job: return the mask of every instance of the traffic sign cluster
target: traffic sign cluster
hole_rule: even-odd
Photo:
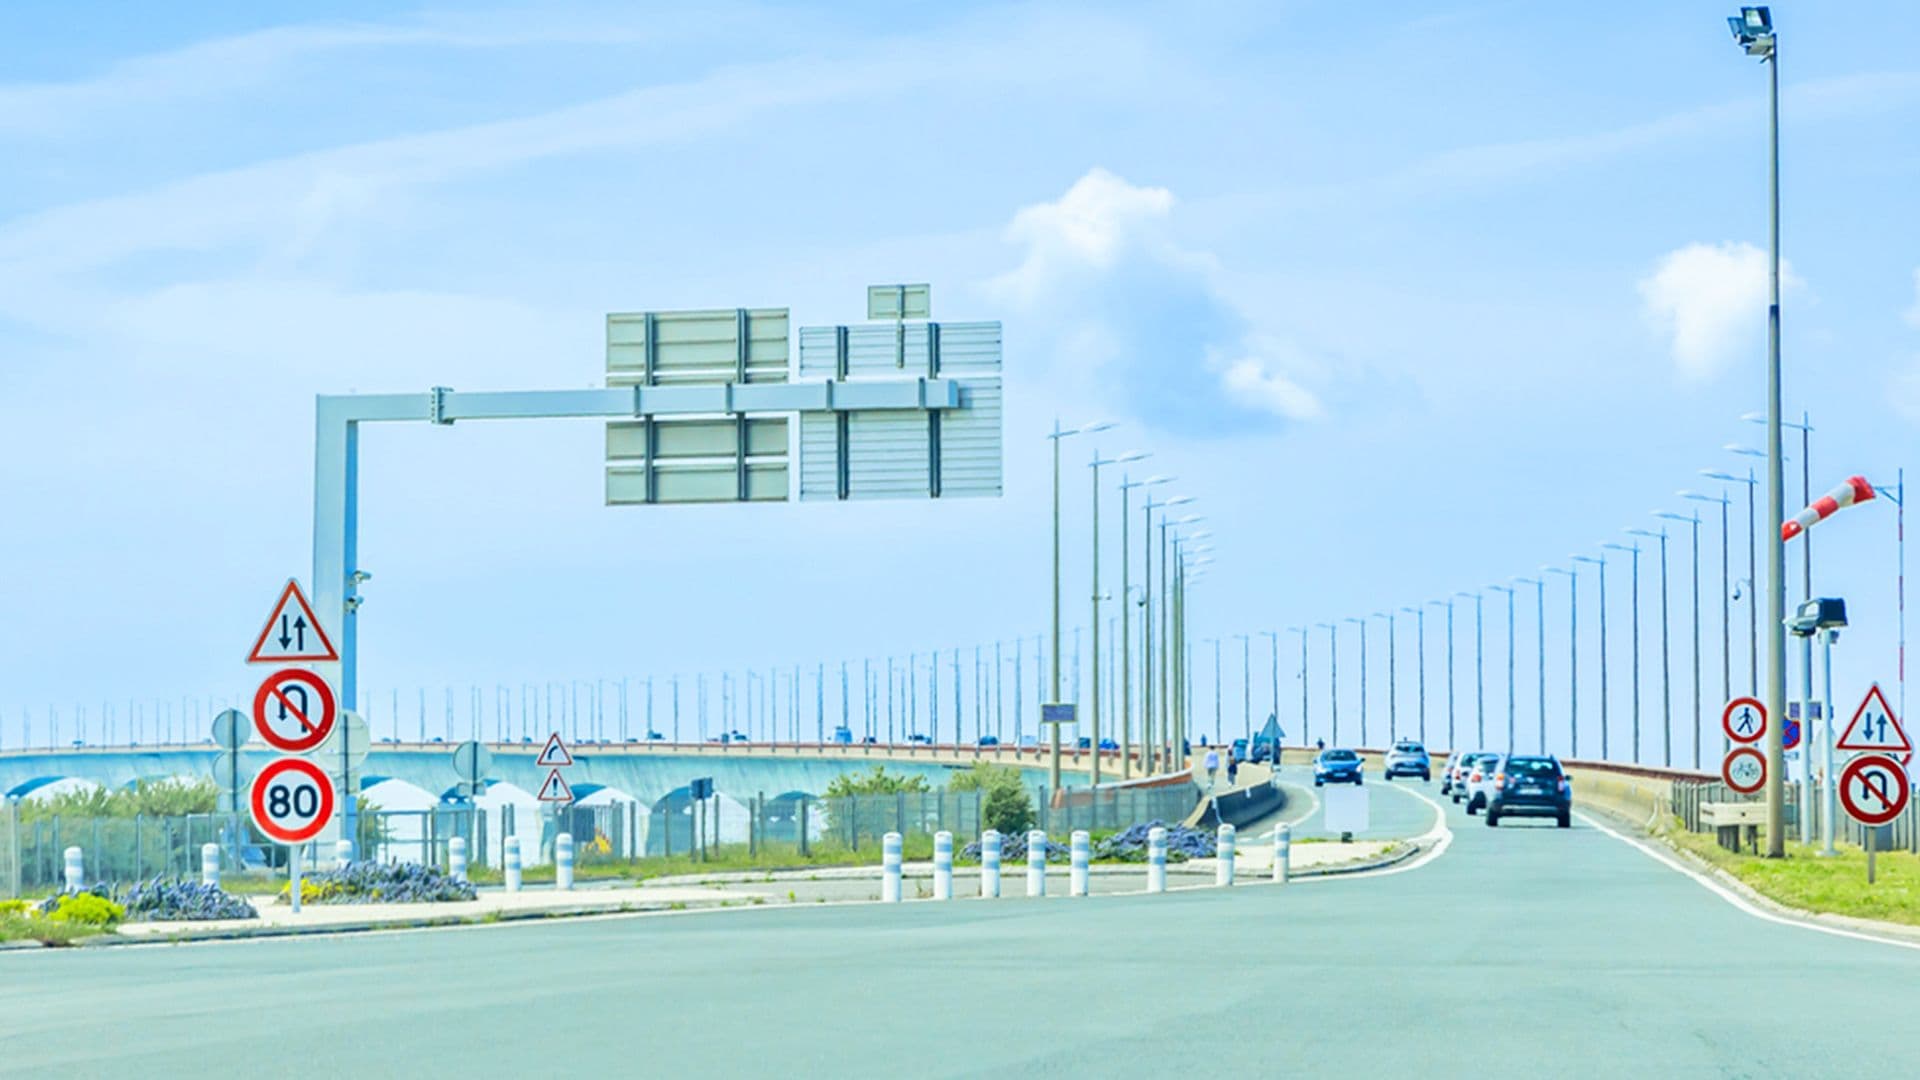
[[[1913,754],[1913,744],[1877,683],[1872,685],[1833,748],[1856,753],[1834,777],[1838,798],[1846,813],[1864,826],[1872,828],[1888,824],[1904,813],[1912,792],[1906,768]],[[1752,697],[1738,697],[1728,703],[1723,711],[1723,729],[1730,743],[1721,768],[1722,781],[1731,789],[1742,794],[1754,794],[1766,786],[1768,762],[1756,745],[1767,735],[1768,715],[1764,704]]]
[[[327,744],[338,728],[344,741],[343,758],[351,761],[355,734],[350,723],[342,725],[340,704],[329,679],[308,665],[339,662],[339,655],[296,581],[288,580],[247,657],[247,663],[279,665],[261,683],[253,696],[251,714],[254,728],[267,744],[287,755],[270,762],[251,782],[247,804],[252,820],[261,833],[282,844],[296,846],[318,837],[335,815],[337,800],[332,777],[305,756]]]

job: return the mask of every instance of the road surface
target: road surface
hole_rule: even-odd
[[[1380,875],[1089,900],[752,908],[718,913],[239,943],[0,954],[0,1072],[18,1075],[326,1075],[495,1076],[567,1074],[857,1076],[1265,1074],[1623,1076],[1909,1074],[1901,1019],[1920,1011],[1920,952],[1762,920],[1580,818],[1569,831],[1529,821],[1493,829],[1447,805],[1451,846],[1426,863]],[[1403,789],[1368,781],[1376,808],[1416,805]],[[1472,1068],[1458,1056],[1465,1036],[1484,1058]],[[1792,989],[1792,998],[1762,1005],[1762,993]]]

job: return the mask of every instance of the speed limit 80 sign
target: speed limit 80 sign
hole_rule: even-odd
[[[331,780],[321,768],[302,758],[282,758],[269,764],[253,779],[249,800],[252,820],[259,830],[274,841],[290,845],[301,844],[318,837],[335,812],[335,796]]]

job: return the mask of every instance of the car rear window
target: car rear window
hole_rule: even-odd
[[[1423,751],[1422,745],[1416,742],[1402,742],[1395,745],[1394,750],[1402,752],[1418,753]]]
[[[1558,763],[1550,759],[1540,758],[1513,758],[1508,761],[1507,770],[1510,774],[1540,777],[1559,777],[1560,771]]]
[[[1332,750],[1325,753],[1325,759],[1329,761],[1337,761],[1341,762],[1354,760],[1357,756],[1353,751],[1347,750]]]

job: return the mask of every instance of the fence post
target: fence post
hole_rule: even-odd
[[[1148,893],[1163,893],[1166,888],[1167,835],[1165,827],[1155,826],[1148,831],[1147,889]]]
[[[574,840],[570,833],[562,832],[557,835],[555,843],[555,883],[558,890],[564,891],[571,890],[573,886],[574,852]]]
[[[1290,879],[1291,826],[1287,824],[1281,824],[1275,829],[1274,836],[1272,879],[1275,883],[1286,884]]]
[[[463,837],[456,835],[449,839],[449,874],[456,880],[463,881],[467,880],[467,840]]]
[[[522,869],[520,843],[518,836],[509,836],[504,839],[505,849],[503,853],[503,873],[506,892],[517,893],[522,889]]]
[[[211,841],[202,845],[200,850],[201,878],[203,884],[218,888],[220,884],[220,869],[219,846]]]
[[[933,855],[933,898],[937,900],[950,900],[952,896],[952,832],[943,830],[935,833]]]
[[[1046,861],[1048,842],[1046,833],[1039,830],[1030,830],[1027,835],[1027,893],[1029,897],[1044,897],[1046,886]]]
[[[133,880],[137,882],[143,879],[143,815],[137,813],[134,822],[134,865]]]
[[[69,846],[64,849],[64,879],[65,891],[71,893],[79,892],[83,888],[84,870],[82,849],[78,846]]]
[[[902,837],[898,831],[890,831],[883,836],[883,879],[882,898],[883,902],[898,903],[902,898]]]
[[[810,855],[808,834],[809,822],[809,797],[803,793],[800,797],[797,815],[799,851],[803,858]]]
[[[1236,829],[1231,823],[1223,823],[1218,827],[1216,845],[1216,886],[1230,886],[1234,884]]]
[[[1089,886],[1090,838],[1086,829],[1072,832],[1071,842],[1070,896],[1083,897],[1088,895]]]
[[[1002,843],[1001,836],[997,830],[987,829],[981,834],[981,865],[980,894],[982,898],[997,898],[1000,894],[1000,886]]]

